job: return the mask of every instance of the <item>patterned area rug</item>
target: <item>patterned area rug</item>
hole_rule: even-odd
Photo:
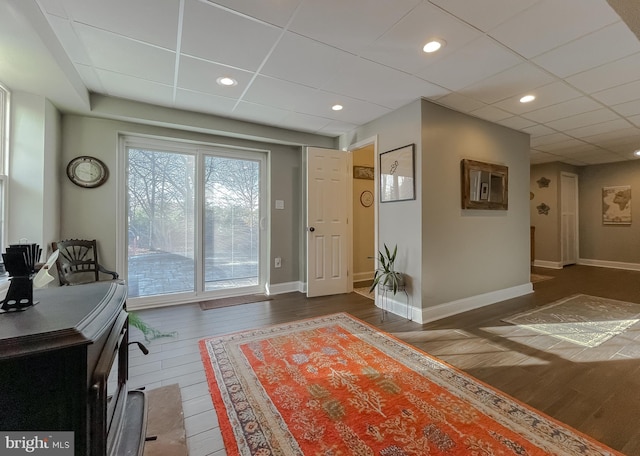
[[[202,357],[228,455],[384,455],[616,455],[620,454],[510,398],[437,359],[344,313],[200,340]]]
[[[503,319],[503,321],[531,329],[531,330],[586,347],[595,347],[623,331],[640,320],[640,304],[609,299],[581,294],[577,294],[533,310],[522,313]]]

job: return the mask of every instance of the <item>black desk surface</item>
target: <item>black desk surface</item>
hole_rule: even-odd
[[[47,288],[34,290],[34,300],[39,303],[20,312],[9,312],[0,314],[0,360],[20,356],[24,356],[75,345],[90,344],[106,329],[112,324],[114,319],[124,306],[126,298],[126,284],[106,281],[83,285]]]

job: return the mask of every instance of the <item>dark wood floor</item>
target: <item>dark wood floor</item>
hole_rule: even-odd
[[[640,347],[640,323],[595,348],[587,348],[525,330],[503,322],[501,318],[578,293],[640,303],[640,272],[572,265],[562,270],[534,269],[534,273],[555,277],[534,284],[534,293],[424,325],[391,314],[381,323],[380,310],[368,298],[353,294],[308,299],[298,293],[279,295],[269,301],[204,311],[194,304],[138,312],[147,323],[165,331],[177,331],[177,337],[157,339],[149,344],[150,354],[143,357],[135,348],[131,349],[130,384],[134,387],[144,386],[148,389],[178,382],[181,388],[190,456],[226,455],[209,394],[197,344],[198,340],[209,336],[325,314],[346,311],[440,358],[485,382],[628,455],[640,455]],[[142,339],[134,331],[134,339]]]

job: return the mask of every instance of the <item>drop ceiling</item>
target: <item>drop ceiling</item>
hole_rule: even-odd
[[[562,161],[576,166],[633,160],[633,151],[640,148],[640,40],[606,0],[218,0],[36,0],[41,11],[84,84],[90,92],[330,136],[338,136],[421,97],[451,108],[531,134],[531,163]],[[443,39],[447,44],[437,53],[425,54],[421,47],[431,38]],[[215,82],[222,75],[237,80],[236,86],[224,87]],[[526,105],[518,101],[526,93],[537,97]],[[337,102],[345,107],[340,112],[330,109]]]

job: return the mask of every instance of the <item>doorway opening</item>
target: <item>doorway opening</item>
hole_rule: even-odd
[[[374,292],[369,293],[369,288],[372,284],[376,262],[377,251],[376,234],[377,193],[376,178],[376,153],[375,141],[370,141],[363,144],[357,144],[351,148],[354,169],[353,178],[352,218],[353,222],[352,251],[353,288],[355,292],[375,299]]]

